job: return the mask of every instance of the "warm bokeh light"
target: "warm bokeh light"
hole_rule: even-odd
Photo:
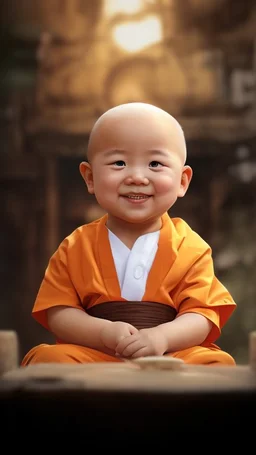
[[[161,22],[158,17],[154,16],[149,16],[141,21],[134,22],[130,22],[123,24],[117,25],[113,30],[113,34],[115,42],[123,49],[129,52],[137,52],[153,44],[160,42],[162,39],[162,26]]]
[[[140,12],[143,8],[145,1],[143,0],[105,0],[105,13],[107,16],[111,16],[120,13],[130,14],[134,14]]]

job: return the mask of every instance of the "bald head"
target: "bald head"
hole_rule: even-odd
[[[156,132],[158,136],[162,135],[170,138],[173,144],[173,150],[177,153],[184,165],[186,158],[186,143],[183,131],[178,121],[172,116],[161,108],[146,103],[135,102],[119,105],[110,109],[100,116],[94,125],[91,132],[88,145],[87,154],[88,159],[90,162],[104,140],[104,137],[111,135],[120,134],[120,131],[126,131],[126,126],[132,132],[134,128],[141,126],[141,136],[152,135]]]

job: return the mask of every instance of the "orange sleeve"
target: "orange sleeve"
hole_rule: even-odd
[[[56,306],[60,306],[62,305],[77,308],[82,310],[83,309],[78,295],[74,287],[69,274],[68,265],[67,249],[68,247],[68,239],[65,239],[60,245],[56,252],[53,255],[50,260],[36,298],[31,315],[42,325],[49,330],[47,319],[47,309]]]
[[[230,294],[223,284],[216,278],[211,253],[210,246],[206,251],[202,252],[189,269],[176,290],[174,297],[176,307],[179,315],[190,312],[198,313],[204,316],[213,323],[213,327],[205,341],[211,343],[215,341],[220,336],[221,330],[235,309],[236,305]]]

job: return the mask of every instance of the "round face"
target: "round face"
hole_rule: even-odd
[[[152,227],[158,230],[161,226],[161,215],[171,208],[177,199],[185,194],[191,177],[189,167],[184,165],[184,154],[181,150],[183,146],[181,142],[180,132],[176,131],[174,124],[156,116],[144,115],[127,116],[107,119],[102,124],[97,135],[93,139],[90,152],[90,164],[84,163],[84,168],[80,168],[90,193],[94,194],[100,206],[109,214],[108,221],[109,226],[122,222],[145,225],[146,229]]]

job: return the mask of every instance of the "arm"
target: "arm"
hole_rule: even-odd
[[[200,345],[206,338],[210,332],[212,326],[212,322],[203,316],[199,314],[195,313],[187,313],[177,317],[177,318],[171,322],[162,324],[155,328],[156,331],[159,331],[160,336],[165,340],[165,348],[164,352],[172,352],[185,349],[193,346]]]
[[[74,308],[63,306],[58,306],[48,309],[47,313],[48,325],[51,331],[59,338],[67,343],[85,346],[91,348],[104,352],[111,355],[115,355],[115,349],[118,343],[121,339],[131,335],[138,330],[129,324],[117,321],[115,322],[90,316],[84,311]]]
[[[100,350],[104,350],[105,346],[101,340],[100,332],[108,325],[112,323],[110,321],[93,317],[82,310],[64,306],[58,306],[48,309],[47,313],[48,325],[53,334],[65,342],[89,347]]]
[[[194,346],[199,345],[205,340],[211,329],[213,323],[200,314],[192,313],[187,313],[178,317],[173,321],[165,323],[153,328],[145,329],[140,330],[138,333],[124,339],[117,345],[116,351],[120,356],[127,357],[137,358],[137,357],[153,355],[162,355],[167,352],[171,353],[176,351],[185,349]]]

